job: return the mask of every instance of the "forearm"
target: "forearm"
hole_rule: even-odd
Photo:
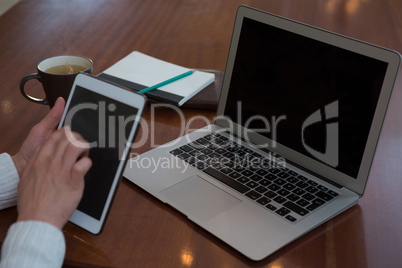
[[[14,224],[10,227],[5,240],[2,246],[0,268],[7,267],[26,267],[33,268],[38,267],[42,268],[51,267],[61,267],[64,258],[65,250],[65,240],[62,232],[54,226],[47,223],[35,221],[22,221]]]
[[[0,155],[0,210],[13,206],[17,205],[17,189],[19,178],[17,170],[11,158],[8,154],[4,153]]]

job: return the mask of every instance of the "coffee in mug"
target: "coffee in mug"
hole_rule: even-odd
[[[33,102],[48,105],[52,108],[57,98],[60,96],[67,100],[76,75],[81,72],[92,73],[93,66],[93,62],[88,58],[80,56],[56,56],[42,61],[37,66],[37,73],[36,73],[23,77],[20,83],[20,91],[24,97]],[[43,99],[36,98],[26,94],[24,87],[25,87],[26,82],[32,79],[36,79],[41,82],[45,92],[46,97]]]

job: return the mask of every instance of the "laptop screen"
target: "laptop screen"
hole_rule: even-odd
[[[358,173],[388,64],[382,61],[312,39],[244,17],[241,30],[225,108],[224,115],[239,124],[255,131],[280,144],[332,167],[356,179]],[[267,150],[274,148],[275,143],[264,145]]]

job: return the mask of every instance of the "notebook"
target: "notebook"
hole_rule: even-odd
[[[139,91],[148,87],[156,85],[191,70],[191,69],[158,59],[140,52],[134,51],[98,75],[98,77],[127,87],[135,91]],[[178,106],[182,105],[207,86],[214,82],[215,77],[214,73],[212,73],[195,70],[193,74],[183,78],[152,91],[147,92],[145,95],[151,99],[174,104]]]
[[[400,55],[393,51],[241,5],[237,11],[215,124],[207,126],[131,159],[126,166],[124,177],[162,201],[177,209],[191,220],[252,260],[261,260],[279,249],[356,204],[364,192],[375,150],[400,62]]]

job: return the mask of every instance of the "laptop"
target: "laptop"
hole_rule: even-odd
[[[306,233],[356,204],[364,192],[381,129],[400,63],[400,55],[393,51],[241,5],[237,11],[217,113],[214,123],[135,157],[128,162],[123,176],[161,201],[175,208],[197,224],[252,260],[261,260]]]

